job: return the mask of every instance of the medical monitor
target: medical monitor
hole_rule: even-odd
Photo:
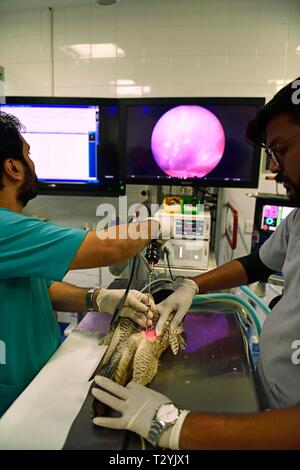
[[[222,187],[258,187],[260,157],[260,148],[248,144],[245,140],[245,130],[248,123],[265,103],[264,98],[153,98],[143,99],[121,99],[122,159],[122,172],[126,183],[162,185],[191,185],[197,187],[207,186]]]
[[[113,196],[124,193],[124,184],[120,181],[119,170],[119,109],[117,100],[92,98],[54,98],[6,97],[6,104],[2,104],[0,109],[19,118],[24,127],[22,134],[30,146],[30,155],[35,164],[35,168],[39,183],[39,193],[44,194],[96,195]]]

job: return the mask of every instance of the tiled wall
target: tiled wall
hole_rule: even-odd
[[[83,1],[81,6],[53,8],[53,22],[54,62],[51,63],[50,14],[47,8],[24,10],[24,2],[20,0],[20,9],[15,11],[0,11],[0,64],[6,68],[6,95],[50,95],[53,87],[55,96],[107,96],[111,97],[140,96],[263,96],[268,100],[282,85],[300,75],[300,0],[122,0],[112,7],[99,7],[95,1]],[[245,196],[246,190],[229,190],[229,197],[239,208],[242,221],[253,217],[253,203]],[[51,202],[52,214],[55,219],[55,208],[65,206],[65,212],[72,212],[73,219],[82,215],[72,202],[66,200],[65,205],[55,198]],[[274,183],[266,183],[261,179],[261,189],[274,192]],[[39,198],[32,203],[33,211],[39,212]],[[91,203],[84,199],[81,207],[90,207]],[[249,234],[245,242],[249,244]]]
[[[121,0],[118,4],[108,7],[101,7],[94,2],[85,2],[80,6],[54,8],[54,96],[177,96],[181,95],[262,96],[270,98],[281,85],[299,74],[300,50],[300,0]],[[0,62],[6,68],[6,94],[50,95],[52,83],[51,79],[50,14],[47,8],[22,11],[22,0],[18,12],[2,12],[0,20]]]

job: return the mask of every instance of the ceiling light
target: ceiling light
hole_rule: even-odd
[[[101,6],[107,6],[115,4],[120,0],[97,0],[97,4]]]

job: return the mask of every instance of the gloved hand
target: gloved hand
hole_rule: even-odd
[[[193,298],[198,292],[198,286],[193,280],[189,279],[185,279],[173,293],[167,297],[167,298],[157,305],[157,311],[160,315],[159,319],[156,326],[156,333],[158,336],[161,335],[165,324],[171,313],[174,313],[174,316],[171,322],[170,327],[172,331],[180,324],[191,305]]]
[[[93,419],[93,423],[97,425],[114,429],[125,429],[130,430],[138,434],[147,439],[152,421],[157,410],[160,405],[166,403],[170,403],[170,399],[164,395],[137,383],[131,382],[125,387],[118,384],[107,378],[100,376],[96,376],[95,381],[102,389],[92,388],[92,393],[94,397],[111,408],[121,413],[122,417],[98,417]],[[174,425],[163,432],[158,443],[160,447],[175,449],[179,449],[179,438],[182,425],[185,418],[189,411],[183,410]]]
[[[142,293],[136,290],[129,290],[125,303],[121,311],[120,316],[130,318],[143,328],[146,328],[146,318],[148,327],[152,327],[152,320],[153,314],[156,310],[156,307],[153,298],[147,294]],[[125,292],[125,289],[107,289],[101,288],[96,300],[99,311],[113,314],[117,305],[122,298]]]
[[[165,212],[158,210],[154,215],[153,217],[149,217],[144,220],[154,220],[158,221],[160,225],[159,236],[158,240],[166,241],[173,237],[172,236],[174,232],[174,217],[173,217],[169,214]]]

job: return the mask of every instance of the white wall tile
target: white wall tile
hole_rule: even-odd
[[[139,84],[134,84],[136,85],[123,86],[125,85],[119,85],[115,87],[116,92],[116,96],[119,98],[126,98],[130,97],[135,98],[144,96],[143,95],[143,86]]]
[[[199,85],[197,84],[191,84],[187,87],[185,83],[181,83],[183,84],[177,84],[171,85],[170,90],[171,96],[180,97],[195,97],[199,96]]]
[[[19,11],[17,14],[17,25],[18,35],[21,36],[39,34],[41,33],[41,14],[39,8],[34,10],[29,10]]]
[[[18,63],[19,61],[19,41],[18,37],[14,36],[10,37],[6,37],[0,38],[0,61],[1,65],[11,64],[14,63]]]
[[[144,7],[144,17],[141,22],[144,28],[150,29],[157,27],[169,27],[173,25],[174,5],[174,0],[164,0],[163,2],[160,0],[154,0],[152,1],[146,1]]]
[[[91,12],[90,5],[85,5],[81,6],[74,6],[65,8],[65,26],[66,32],[75,32],[79,33],[82,31],[90,31],[91,27]]]
[[[50,61],[51,59],[51,38],[49,34],[41,34],[40,39],[40,46],[41,60],[44,61]]]
[[[115,82],[116,78],[116,58],[106,58],[102,59],[91,59],[91,81],[90,85],[95,86],[110,86],[111,82]]]
[[[283,0],[285,1],[277,0],[261,0],[261,6],[260,23],[265,24],[286,24],[289,22],[290,4],[290,0]]]
[[[170,80],[170,84],[185,83],[189,86],[189,85],[193,83],[197,83],[198,62],[196,54],[195,56],[173,56],[171,63],[171,71],[172,79]]]
[[[237,24],[233,24],[230,26],[230,30],[228,34],[228,43],[227,45],[229,54],[253,54],[257,53],[258,49],[258,25],[254,24],[242,24],[244,25]]]
[[[164,84],[168,84],[172,83],[172,78],[171,59],[168,55],[164,57],[145,57],[143,64],[143,82],[151,85]]]
[[[292,55],[299,54],[300,56],[300,24],[290,24],[289,26],[288,39],[288,46],[287,51],[288,55]]]
[[[128,85],[141,84],[143,81],[143,59],[139,57],[128,57],[130,58],[125,57],[116,61],[116,81],[132,81],[132,83],[128,83]]]
[[[66,61],[54,61],[54,78],[55,90],[59,87],[66,87],[67,82],[67,78]]]
[[[228,30],[226,25],[204,25],[199,28],[180,26],[174,27],[172,31],[172,54],[175,55],[220,55],[225,53],[228,46]]]
[[[66,28],[65,27],[65,8],[57,8],[53,9],[53,27],[54,35],[56,35],[58,33],[65,33]]]
[[[91,42],[91,34],[89,30],[81,29],[83,30],[77,31],[66,31],[65,40],[66,38],[66,46],[78,45],[83,44],[81,45],[90,44]]]
[[[82,86],[68,87],[55,87],[55,96],[68,97],[72,97],[76,96],[79,97],[103,97],[114,98],[116,95],[115,91],[115,87],[111,86],[112,87],[98,86]]]
[[[298,53],[297,55],[295,54],[294,56],[290,55],[287,58],[287,68],[286,75],[287,79],[291,79],[292,80],[300,76],[300,56]]]
[[[5,90],[7,94],[11,95],[18,94],[15,92],[19,89],[21,80],[20,68],[20,64],[9,64],[5,66]]]
[[[120,26],[117,30],[117,45],[120,51],[117,55],[121,57],[125,56],[126,57],[139,56],[143,56],[143,29],[139,26],[135,28],[130,29],[126,26]]]
[[[168,97],[172,96],[172,86],[168,85],[155,85],[151,84],[151,86],[144,83],[143,90],[143,96],[148,97]]]
[[[58,33],[54,35],[53,40],[53,51],[54,59],[55,61],[60,60],[66,60],[68,56],[68,50],[66,49],[67,45],[66,44],[65,33]]]
[[[124,24],[127,24],[129,28],[133,27],[139,27],[142,23],[146,23],[147,19],[145,11],[145,1],[135,0],[126,1],[126,0],[119,3],[111,7],[116,9],[116,15],[117,27],[124,27]]]
[[[0,17],[0,40],[3,38],[8,38],[15,37],[18,35],[17,24],[17,13],[13,12],[6,12],[5,14],[1,14]]]
[[[83,84],[87,85],[91,85],[91,61],[88,59],[77,59],[73,60],[66,60],[66,80],[69,86],[79,86]]]
[[[19,57],[20,63],[33,62],[39,62],[42,60],[41,47],[40,34],[36,35],[20,36],[19,41]]]
[[[230,2],[226,0],[200,0],[202,1],[187,0],[183,2],[180,0],[175,0],[172,2],[173,10],[173,25],[198,26],[205,24],[227,24],[229,20],[229,8]]]
[[[49,8],[44,8],[40,10],[40,30],[41,34],[50,34],[51,26],[50,18],[51,18],[49,10]]]
[[[51,66],[50,62],[31,62],[33,63],[28,62],[20,65],[20,70],[22,70],[22,73],[20,81],[20,88],[34,89],[35,88],[50,87],[51,70]]]
[[[258,56],[257,60],[256,83],[276,83],[273,81],[284,81],[286,73],[285,68],[285,56],[270,56],[264,55],[266,56]]]
[[[98,28],[93,30],[91,36],[91,40],[93,44],[116,44],[117,46],[117,32],[116,28],[111,28],[109,25],[103,26],[102,25]]]
[[[258,52],[260,54],[275,54],[277,55],[282,54],[286,54],[287,46],[288,26],[284,24],[282,25],[260,25],[259,29]]]
[[[230,24],[245,25],[254,25],[258,24],[260,17],[260,5],[261,1],[259,0],[246,1],[242,0],[231,0],[229,10],[229,20]]]
[[[117,11],[118,5],[113,6],[109,8],[102,7],[95,3],[96,4],[92,4],[90,8],[91,8],[90,12],[91,16],[91,30],[92,34],[97,32],[100,28],[107,28],[108,26],[112,29],[115,29],[117,24]]]
[[[154,26],[153,28],[149,29],[147,28],[143,29],[143,56],[149,56],[170,55],[173,47],[174,47],[172,31],[171,27]]]
[[[202,55],[198,57],[197,80],[198,84],[207,84],[218,85],[222,83],[227,83],[227,77],[225,77],[226,65],[226,59],[225,55],[217,56],[211,56],[207,55],[203,56]]]
[[[296,23],[299,24],[300,22],[300,4],[299,0],[290,0],[290,9],[289,22],[292,24]]]
[[[255,79],[256,73],[257,63],[257,59],[256,55],[240,55],[230,55],[227,57],[225,70],[224,71],[224,82],[229,83],[234,83],[247,84],[256,83]]]
[[[18,88],[17,93],[14,93],[14,95],[23,96],[27,96],[31,97],[33,96],[44,97],[50,96],[52,95],[51,88],[52,87],[33,87],[35,88],[30,87],[28,88]]]

